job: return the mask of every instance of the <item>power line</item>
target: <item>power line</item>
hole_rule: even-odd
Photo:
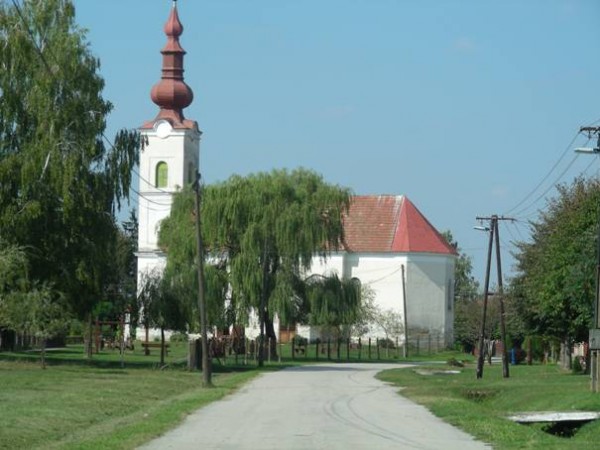
[[[527,206],[520,209],[513,214],[518,215],[526,211],[533,206],[539,201],[544,198],[549,191],[555,188],[556,185],[568,171],[572,166],[580,155],[576,154],[564,170],[560,174],[550,186],[545,190],[532,202],[527,205]],[[515,209],[514,207],[511,211]]]
[[[579,135],[581,133],[577,132],[566,147],[559,158],[554,164],[548,172],[536,186],[518,203],[506,212],[504,213],[506,214],[510,213],[515,210],[529,199],[542,185],[549,177],[556,168],[564,158]]]

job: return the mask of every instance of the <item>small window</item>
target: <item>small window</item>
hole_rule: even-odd
[[[168,184],[168,166],[166,162],[159,162],[156,167],[156,173],[155,186],[158,188],[166,188]]]

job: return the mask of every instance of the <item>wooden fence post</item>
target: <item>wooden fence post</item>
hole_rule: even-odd
[[[350,348],[351,342],[350,338],[347,338],[347,359],[349,362],[350,358]]]
[[[369,337],[368,342],[368,359],[371,359],[371,337]]]

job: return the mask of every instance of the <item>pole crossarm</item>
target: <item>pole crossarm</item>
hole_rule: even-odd
[[[512,222],[516,221],[516,219],[511,217],[500,216],[496,215],[492,215],[493,216],[478,216],[477,215],[476,220],[481,222],[484,221],[490,221],[493,219],[499,221],[512,221]]]
[[[587,133],[589,137],[590,137],[596,134],[600,134],[600,126],[583,126],[579,129],[580,133]]]

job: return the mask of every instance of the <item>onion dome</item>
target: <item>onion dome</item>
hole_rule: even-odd
[[[164,31],[167,37],[167,43],[161,51],[162,56],[162,71],[161,80],[151,89],[151,99],[160,108],[160,112],[154,120],[145,124],[142,128],[153,128],[158,121],[168,121],[173,128],[198,128],[194,121],[186,120],[182,111],[193,102],[193,93],[191,89],[184,81],[184,71],[183,64],[185,52],[179,42],[179,37],[183,32],[183,26],[180,21],[177,10],[176,1],[174,1],[169,17],[164,27]]]

